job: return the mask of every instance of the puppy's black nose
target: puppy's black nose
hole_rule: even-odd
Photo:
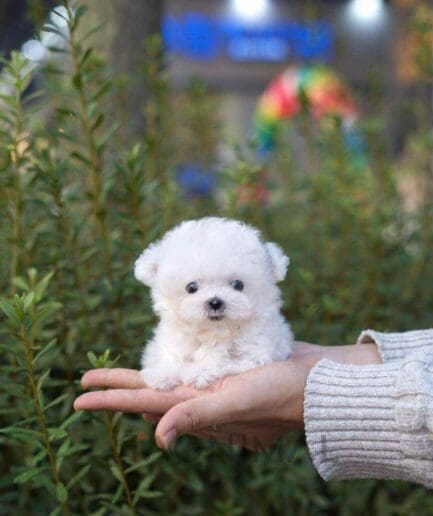
[[[215,310],[219,310],[223,308],[224,307],[224,303],[221,299],[217,297],[214,297],[208,301],[208,305],[211,309]]]

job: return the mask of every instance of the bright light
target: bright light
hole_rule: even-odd
[[[50,14],[50,18],[51,22],[55,24],[58,27],[66,27],[67,25],[68,12],[67,9],[63,6],[58,6],[54,8]]]
[[[32,39],[27,41],[22,45],[21,50],[22,54],[29,60],[33,62],[37,62],[43,60],[46,55],[47,51],[46,47],[39,41],[34,39]]]
[[[348,6],[348,13],[354,22],[364,25],[374,25],[382,20],[386,12],[383,0],[351,0]]]
[[[269,0],[231,0],[231,4],[233,13],[239,18],[245,21],[259,21],[267,16],[270,9]]]

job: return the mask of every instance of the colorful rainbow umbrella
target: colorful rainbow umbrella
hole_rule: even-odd
[[[345,128],[352,128],[358,117],[357,108],[349,90],[334,71],[323,65],[305,65],[289,67],[271,82],[259,100],[255,117],[255,130],[260,150],[269,150],[273,148],[278,128],[282,120],[291,118],[305,110],[309,112],[314,119],[320,120],[329,115],[341,117]]]

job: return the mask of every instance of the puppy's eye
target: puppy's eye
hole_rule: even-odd
[[[192,294],[198,291],[198,284],[195,282],[191,282],[187,284],[185,288],[188,293],[191,294]]]
[[[244,287],[244,283],[240,280],[234,280],[230,282],[230,284],[232,287],[234,289],[238,291],[242,291]]]

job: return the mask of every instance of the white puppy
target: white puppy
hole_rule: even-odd
[[[275,243],[263,243],[260,233],[252,227],[238,221],[212,217],[184,222],[167,233],[161,240],[150,245],[135,262],[135,277],[150,287],[155,312],[159,315],[160,321],[145,349],[142,360],[142,373],[146,384],[153,388],[168,389],[180,383],[190,384],[203,388],[223,377],[286,358],[290,355],[293,338],[290,328],[280,313],[280,291],[276,284],[284,279],[290,260]]]

